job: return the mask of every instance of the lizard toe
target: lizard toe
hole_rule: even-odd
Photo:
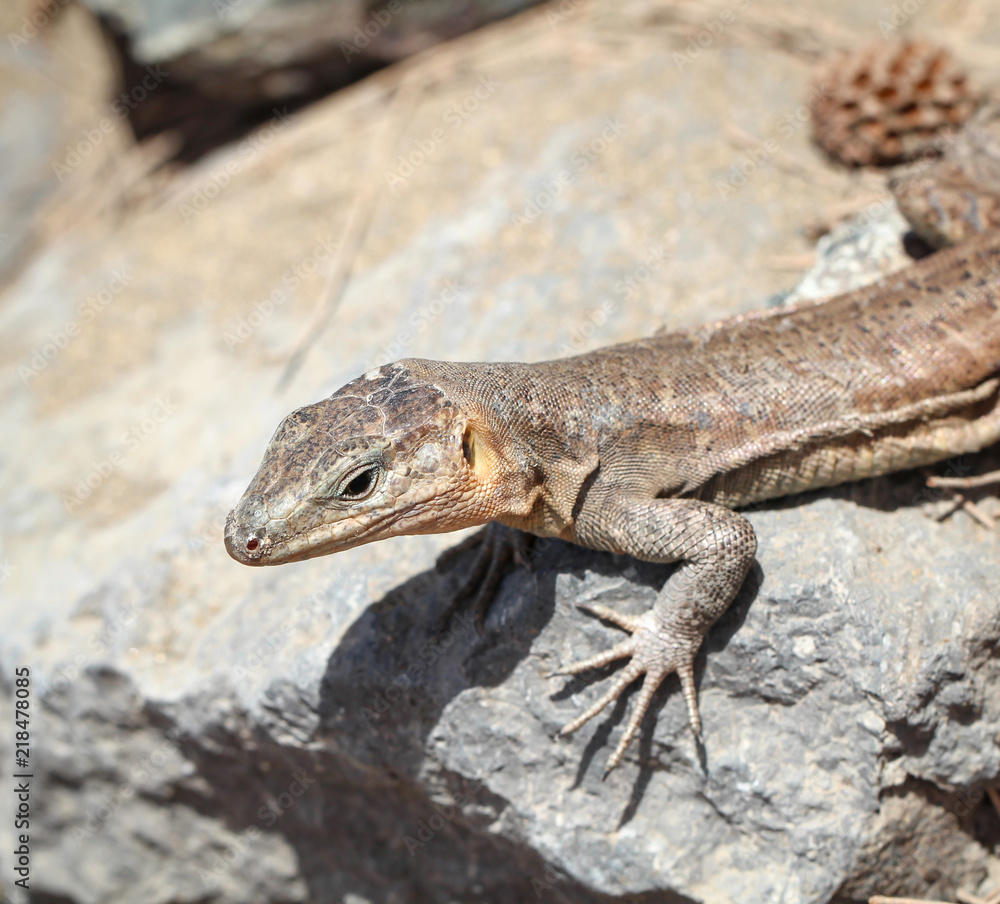
[[[560,735],[568,735],[599,714],[605,707],[616,699],[624,690],[630,684],[643,673],[641,668],[633,661],[616,676],[612,685],[605,694],[583,713],[560,729]]]
[[[684,697],[688,713],[689,723],[693,733],[700,744],[702,740],[702,727],[697,698],[697,691],[694,680],[694,652],[690,660],[678,665],[676,669],[682,688],[682,693]]]
[[[595,615],[602,619],[618,626],[627,631],[632,632],[639,630],[644,624],[643,618],[626,615],[606,606],[599,604],[590,604],[578,603],[577,608]]]
[[[594,669],[600,668],[614,661],[631,656],[635,651],[634,641],[630,638],[621,642],[608,650],[583,660],[575,662],[551,672],[548,677],[575,675]]]
[[[668,673],[665,671],[658,673],[647,671],[640,691],[633,710],[626,725],[625,729],[614,751],[607,761],[603,778],[619,765],[628,747],[640,728],[641,722],[649,708],[653,695]]]

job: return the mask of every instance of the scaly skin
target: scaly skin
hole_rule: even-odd
[[[571,732],[600,711],[635,679],[645,674],[642,690],[607,768],[615,768],[637,730],[655,689],[670,672],[679,673],[693,731],[700,733],[692,665],[705,633],[736,595],[756,552],[751,523],[732,509],[770,498],[930,463],[980,449],[1000,439],[1000,237],[987,234],[930,257],[881,283],[824,302],[736,318],[705,327],[605,348],[573,358],[534,364],[449,363],[409,359],[371,370],[323,401],[287,416],[272,440],[257,475],[226,523],[226,546],[233,558],[251,565],[277,564],[324,555],[390,536],[448,531],[494,522],[654,562],[681,562],[649,612],[629,618],[599,606],[593,611],[632,633],[608,652],[564,669],[569,674],[628,657],[629,661],[602,699],[563,730]]]

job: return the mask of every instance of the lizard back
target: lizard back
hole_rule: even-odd
[[[526,471],[535,470],[566,499],[605,490],[663,497],[690,496],[735,506],[925,464],[981,448],[999,439],[997,388],[986,381],[1000,374],[1000,238],[994,233],[939,252],[874,285],[824,301],[740,316],[698,328],[611,346],[570,358],[537,363],[462,364],[409,360],[405,363],[445,387],[446,393],[478,407],[508,439]],[[573,518],[565,503],[558,512],[537,513],[520,527],[555,534]]]
[[[822,302],[739,317],[686,333],[665,335],[593,352],[575,371],[595,373],[595,383],[625,392],[620,409],[631,413],[632,430],[606,438],[616,445],[632,442],[631,455],[654,457],[659,496],[689,495],[733,506],[929,463],[967,451],[975,451],[997,440],[997,388],[984,384],[1000,372],[1000,237],[987,235],[932,256],[875,285]],[[621,448],[611,459],[624,459]]]

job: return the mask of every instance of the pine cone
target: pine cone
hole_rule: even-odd
[[[815,141],[834,159],[851,166],[898,164],[935,151],[941,137],[957,129],[975,111],[978,101],[964,74],[947,51],[920,40],[874,44],[850,54],[842,54],[832,61],[813,86],[811,105]]]

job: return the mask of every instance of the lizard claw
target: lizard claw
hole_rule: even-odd
[[[623,615],[603,606],[580,606],[633,633],[631,637],[604,652],[562,668],[553,674],[571,675],[598,668],[618,659],[631,657],[630,662],[615,678],[611,686],[594,704],[560,730],[560,735],[568,735],[595,717],[619,696],[637,678],[644,676],[643,683],[621,738],[607,763],[604,778],[620,764],[626,750],[637,733],[657,689],[666,677],[674,671],[678,674],[687,706],[689,722],[697,740],[701,738],[701,722],[697,702],[693,663],[701,638],[692,643],[668,633],[657,622],[655,613],[651,611],[637,617]]]

